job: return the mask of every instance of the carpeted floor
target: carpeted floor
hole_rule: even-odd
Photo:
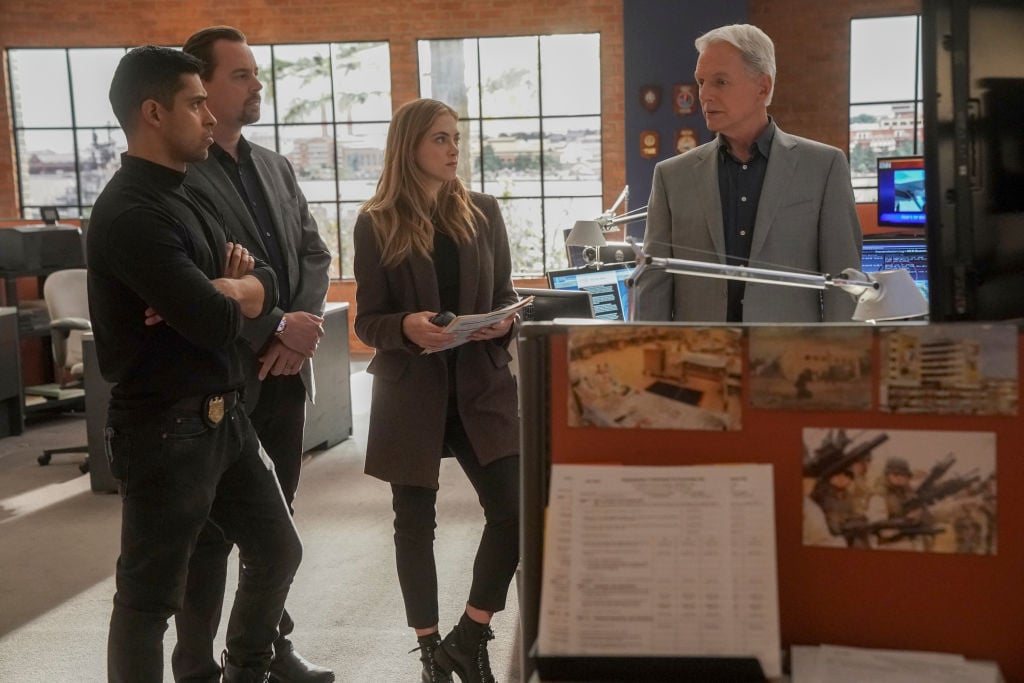
[[[34,423],[20,436],[0,439],[0,608],[0,681],[7,683],[56,683],[105,680],[105,645],[119,535],[119,499],[115,496],[90,493],[87,475],[78,474],[79,455],[56,456],[50,467],[38,467],[34,458],[44,446],[84,442],[85,426],[81,415]],[[297,625],[293,638],[303,656],[335,669],[338,681],[356,683],[411,683],[420,679],[413,632],[406,627],[394,566],[389,488],[385,484],[361,473],[371,377],[359,370],[353,374],[354,437],[332,448],[312,455],[305,463],[295,507],[297,525],[304,541],[304,558],[287,603]],[[439,573],[442,631],[449,629],[459,617],[467,595],[473,555],[482,525],[482,514],[470,485],[454,460],[446,459],[442,466],[436,550]],[[519,682],[518,604],[513,584],[506,611],[497,615],[492,625],[497,637],[490,645],[492,667],[499,682]],[[173,645],[173,627],[165,640],[165,657]]]

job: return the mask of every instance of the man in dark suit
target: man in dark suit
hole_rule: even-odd
[[[842,150],[783,132],[766,111],[773,95],[775,72],[774,44],[760,29],[750,25],[730,25],[710,31],[695,40],[699,55],[695,72],[702,109],[709,129],[717,135],[716,139],[655,166],[647,217],[644,251],[653,256],[837,275],[845,268],[860,268],[861,229],[856,213],[848,163]],[[664,321],[735,322],[796,322],[849,321],[855,308],[852,296],[838,289],[820,290],[683,275],[650,269],[638,280],[634,320]]]
[[[231,236],[274,267],[281,291],[277,306],[267,315],[247,323],[242,330],[249,350],[245,404],[261,443],[273,463],[285,499],[290,509],[297,489],[301,462],[306,398],[315,399],[311,360],[323,331],[321,323],[328,286],[331,255],[317,229],[290,163],[281,155],[244,139],[241,127],[259,120],[262,85],[258,79],[256,63],[242,33],[228,26],[206,28],[190,37],[182,49],[205,63],[201,77],[208,94],[207,104],[217,120],[209,158],[191,167],[186,182],[210,197],[220,209]],[[190,563],[190,574],[183,608],[176,618],[178,640],[172,660],[176,680],[216,680],[217,670],[211,649],[222,606],[228,556],[231,547],[215,527],[205,527]],[[298,654],[288,637],[295,625],[286,610],[282,617],[269,679],[281,683],[334,681],[333,672],[310,663]]]

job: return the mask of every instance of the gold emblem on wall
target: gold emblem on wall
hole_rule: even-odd
[[[640,138],[640,156],[643,158],[654,158],[658,155],[659,139],[659,135],[656,131],[650,130],[641,131]]]

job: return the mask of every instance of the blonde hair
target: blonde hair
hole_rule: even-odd
[[[429,189],[425,175],[416,162],[417,148],[438,117],[448,114],[458,121],[458,114],[453,108],[437,100],[422,98],[406,103],[394,113],[387,137],[383,168],[374,196],[362,205],[361,211],[372,218],[374,230],[383,266],[394,266],[415,252],[431,258],[435,228],[446,234],[458,243],[468,242],[475,234],[474,215],[483,219],[483,213],[469,200],[469,193],[459,178],[444,183],[436,195]]]

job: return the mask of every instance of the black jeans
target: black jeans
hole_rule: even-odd
[[[472,583],[467,603],[479,609],[496,612],[504,609],[508,590],[519,560],[519,456],[505,457],[484,467],[480,465],[458,418],[450,416],[446,427],[445,444],[453,453],[476,491],[485,516],[485,524],[474,562]],[[403,485],[392,485],[397,569],[409,627],[427,628],[438,624],[437,571],[433,549],[434,533],[436,526],[436,489]]]
[[[223,607],[228,559],[233,545],[216,525],[208,522],[201,532],[190,561],[188,578],[182,608],[175,616],[177,641],[172,654],[171,663],[175,681],[215,683],[220,680],[220,670],[213,648],[213,642],[218,630]],[[297,375],[269,376],[262,382],[256,404],[249,410],[249,417],[264,450],[274,464],[274,469],[290,512],[298,484],[301,464],[306,395],[302,379]],[[293,647],[288,637],[294,631],[294,623],[285,609],[280,620],[278,637],[274,643],[275,654],[288,653]]]
[[[163,683],[163,637],[169,617],[181,608],[190,557],[201,529],[208,520],[239,546],[243,568],[228,626],[226,644],[231,661],[241,667],[264,668],[269,665],[285,599],[301,558],[301,544],[269,459],[262,454],[254,430],[240,405],[236,405],[215,428],[208,426],[194,406],[154,412],[111,409],[108,414],[109,442],[112,472],[122,480],[122,514],[121,551],[116,570],[116,590],[108,640],[108,681],[131,683]]]

